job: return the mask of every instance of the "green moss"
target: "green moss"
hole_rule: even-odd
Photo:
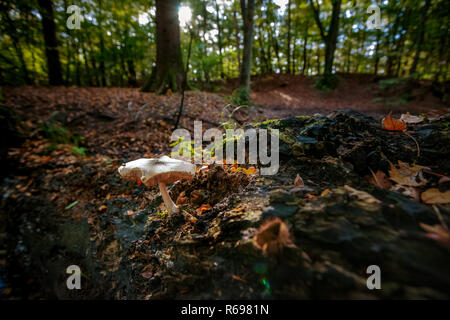
[[[296,116],[296,118],[304,120],[306,120],[310,119],[310,116],[303,115],[301,116]]]

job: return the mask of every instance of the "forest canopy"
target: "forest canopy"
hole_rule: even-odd
[[[245,60],[245,20],[242,3],[253,4],[250,63],[252,75],[278,73],[312,75],[332,73],[364,73],[395,77],[410,77],[441,82],[448,80],[449,5],[445,0],[386,0],[382,1],[312,0],[170,0],[178,15],[178,21],[166,23],[179,25],[181,61],[190,88],[214,89],[214,84],[221,79],[237,78]],[[157,0],[23,0],[9,1],[1,0],[0,35],[0,77],[2,85],[45,84],[88,86],[142,86],[152,75],[157,63]],[[380,14],[379,27],[372,28],[367,20],[376,12],[367,9],[374,5],[378,6]],[[79,19],[79,28],[68,28],[70,23],[74,24]],[[67,10],[75,4],[80,11]],[[178,36],[169,31],[169,38]]]

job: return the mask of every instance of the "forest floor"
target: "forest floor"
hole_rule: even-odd
[[[449,109],[434,94],[429,84],[384,83],[372,77],[347,76],[334,93],[322,93],[312,88],[315,80],[298,76],[272,76],[256,78],[251,98],[256,105],[234,114],[232,120],[240,124],[252,124],[256,128],[276,128],[280,130],[280,172],[273,177],[264,177],[253,171],[233,165],[213,166],[199,171],[193,181],[174,184],[170,192],[183,205],[182,215],[170,216],[164,212],[158,190],[122,180],[116,170],[121,163],[143,157],[157,157],[170,152],[170,138],[180,99],[179,93],[160,96],[128,88],[25,87],[3,88],[4,105],[14,110],[20,120],[13,128],[19,131],[16,144],[12,139],[2,163],[0,218],[0,289],[2,298],[244,298],[450,298],[450,279],[448,274],[450,237],[446,228],[450,223],[449,205],[439,199],[448,195],[450,169],[449,156]],[[221,117],[229,101],[231,81],[217,93],[187,91],[181,126],[192,130],[194,120],[203,120],[203,128],[216,127],[229,116]],[[288,227],[292,244],[278,255],[265,255],[252,243],[256,232],[265,218],[279,216]],[[420,156],[414,141],[404,133],[383,131],[379,120],[391,110],[395,113],[425,114],[425,121],[407,128],[420,146]],[[65,268],[72,264],[78,264],[83,272],[83,291],[67,291]],[[366,266],[381,265],[384,290],[370,292],[365,285]],[[340,109],[351,109],[376,117],[370,118],[353,111],[329,112]],[[303,178],[303,184],[294,179],[298,175]],[[323,114],[310,117],[297,116]]]

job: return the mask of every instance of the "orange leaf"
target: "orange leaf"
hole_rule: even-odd
[[[330,191],[330,189],[326,189],[322,191],[321,196],[323,196],[327,195]]]
[[[196,210],[197,214],[201,214],[205,211],[211,210],[212,209],[211,205],[207,204],[202,204],[201,207]]]
[[[245,282],[247,281],[242,278],[238,276],[233,274],[232,277],[233,279],[238,281]]]
[[[390,131],[402,131],[406,130],[406,123],[405,123],[402,121],[395,119],[394,120],[391,116],[392,111],[382,120],[383,128],[384,129]]]
[[[422,201],[428,204],[442,204],[449,203],[450,201],[450,189],[445,192],[441,192],[436,188],[430,188],[422,193],[421,196]]]
[[[385,174],[383,171],[379,170],[375,173],[369,168],[370,171],[372,175],[373,176],[369,178],[369,182],[381,188],[386,189],[390,189],[392,185],[392,183],[387,179]]]
[[[302,187],[304,186],[304,182],[302,178],[301,179],[300,175],[297,174],[297,175],[294,181],[294,186],[297,187]]]
[[[181,192],[176,201],[177,204],[182,205],[187,203],[189,198],[185,197],[185,192],[183,192],[185,191]]]
[[[434,240],[441,245],[450,249],[450,235],[449,231],[445,229],[440,225],[435,225],[433,226],[422,223],[420,223],[421,228],[425,230],[427,232],[426,235],[429,238]]]
[[[103,211],[107,209],[107,206],[105,205],[101,205],[103,206],[100,206],[98,210],[101,211]]]
[[[316,200],[319,198],[315,195],[311,195],[310,193],[307,193],[305,194],[307,198],[312,200]]]

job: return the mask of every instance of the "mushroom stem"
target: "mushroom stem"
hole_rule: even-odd
[[[162,182],[158,182],[158,183],[162,197],[169,214],[173,212],[176,213],[178,212],[178,208],[171,198],[167,191],[166,184]]]

